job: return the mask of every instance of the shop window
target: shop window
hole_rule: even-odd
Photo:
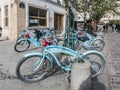
[[[4,16],[5,14],[4,23],[5,27],[8,27],[8,18],[9,20],[8,15],[8,6],[7,4],[4,8]]]
[[[47,24],[47,10],[45,10],[37,8],[30,6],[29,9],[29,26],[46,26]]]

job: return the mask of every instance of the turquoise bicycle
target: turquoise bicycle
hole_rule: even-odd
[[[45,35],[47,34],[43,35],[43,33],[37,30],[35,30],[35,33],[31,33],[33,32],[23,30],[23,31],[20,35],[15,44],[14,48],[16,52],[22,52],[27,50],[30,46],[30,44],[32,44],[36,47],[39,48],[44,47],[48,45],[57,45],[58,41],[56,37],[56,36],[51,34],[52,32],[53,31],[47,32],[49,34]]]
[[[56,64],[61,70],[62,70],[66,72],[70,72],[71,71],[72,63],[76,62],[80,62],[89,61],[91,64],[91,77],[94,78],[98,76],[99,74],[103,72],[106,63],[105,58],[101,52],[95,51],[86,51],[85,53],[81,54],[78,52],[73,50],[66,47],[60,46],[48,46],[44,49],[43,53],[36,52],[27,54],[18,62],[16,69],[16,74],[18,78],[19,79],[24,82],[29,83],[37,82],[38,81],[47,78],[49,74],[55,67]],[[60,55],[66,57],[65,59],[59,59],[59,57]]]

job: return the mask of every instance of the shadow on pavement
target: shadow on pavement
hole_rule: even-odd
[[[82,83],[79,88],[79,90],[92,90],[91,87],[91,78],[89,77],[83,82]]]
[[[92,80],[92,88],[91,86],[92,89],[90,90],[107,90],[105,85],[102,83],[98,81],[98,77],[93,79]]]

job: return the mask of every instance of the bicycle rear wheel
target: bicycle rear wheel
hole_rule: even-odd
[[[17,41],[14,47],[15,51],[20,52],[26,51],[30,46],[30,41],[26,40],[22,40],[18,42]]]
[[[35,69],[41,61],[42,57],[42,55],[30,55],[32,56],[24,57],[22,58],[17,65],[16,70],[16,74],[18,78],[19,79],[24,82],[29,83],[31,83],[39,81],[47,77],[47,75],[49,72],[50,68],[50,64],[48,60],[47,59],[43,61],[41,65],[38,70],[35,70]]]
[[[95,51],[89,51],[83,54],[83,60],[85,61],[89,61],[91,65],[90,64],[91,70],[91,77],[94,78],[96,77],[103,72],[106,64],[105,58],[102,54],[102,53]]]

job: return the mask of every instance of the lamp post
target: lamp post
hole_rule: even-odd
[[[65,46],[69,45],[69,44],[71,41],[71,45],[72,47],[70,48],[74,49],[74,32],[73,34],[74,30],[74,19],[73,21],[74,15],[72,9],[73,9],[72,4],[73,0],[69,0],[68,3],[68,20],[65,20],[69,22],[69,25],[68,23],[69,28],[66,29],[66,36],[65,34],[67,42],[65,42]],[[70,36],[69,38],[70,33],[72,36],[72,40],[70,41]]]
[[[74,7],[70,6],[69,7],[69,33],[72,34],[72,47],[70,48],[74,49],[74,18],[73,20],[74,17],[72,9]],[[74,0],[70,0],[71,5],[73,1]]]

